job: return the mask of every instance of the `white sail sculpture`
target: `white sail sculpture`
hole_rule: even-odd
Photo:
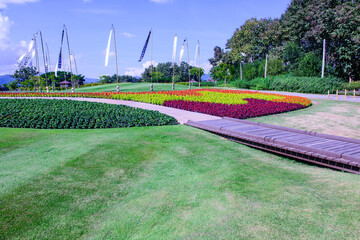
[[[58,61],[55,68],[55,75],[57,78],[57,73],[59,69],[61,69],[63,64],[62,61],[63,61],[62,56],[62,51],[63,43],[66,36],[66,38],[68,51],[69,61],[69,65],[70,75],[72,87],[72,92],[74,92],[74,85],[72,73],[72,65],[71,52],[69,40],[68,31],[65,25],[63,25],[62,35],[61,40],[60,51]]]
[[[108,65],[110,53],[110,49],[112,36],[113,34],[114,46],[115,57],[116,69],[116,75],[117,87],[116,91],[119,92],[120,90],[118,79],[118,69],[117,52],[116,44],[115,29],[113,24],[111,27],[111,28],[108,40],[108,42],[106,50],[105,63],[105,67],[109,66]]]

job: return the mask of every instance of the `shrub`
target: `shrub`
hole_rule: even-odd
[[[250,88],[260,90],[266,90],[285,91],[290,92],[313,93],[326,94],[328,90],[331,92],[335,92],[337,88],[338,90],[343,88],[344,81],[340,79],[332,77],[323,78],[317,77],[303,77],[283,76],[279,76],[271,77],[264,78],[257,78],[251,81],[250,82]]]
[[[360,90],[360,81],[355,81],[357,82],[352,82],[348,84],[345,84],[343,88],[349,90]]]
[[[250,88],[249,81],[245,80],[237,80],[235,83],[235,87],[237,88],[244,89],[248,89]]]
[[[316,77],[319,76],[320,76],[321,70],[321,61],[314,53],[310,52],[306,54],[305,54],[304,58],[299,62],[299,66],[297,70],[294,72],[296,76]]]

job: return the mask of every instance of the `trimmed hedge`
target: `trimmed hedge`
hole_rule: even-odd
[[[177,120],[174,118],[158,112],[159,111],[152,111],[120,105],[116,105],[100,103],[65,100],[29,99],[0,99],[0,127],[25,128],[50,129],[74,129],[109,128],[134,127],[150,126],[173,125],[177,124]]]
[[[310,93],[327,94],[328,90],[333,93],[338,89],[343,89],[344,84],[343,80],[332,77],[323,78],[315,77],[304,77],[282,76],[277,76],[273,77],[261,78],[256,78],[249,82],[248,83],[250,89],[263,90],[270,90],[291,92]],[[236,83],[236,87],[242,88],[247,85],[239,81]]]

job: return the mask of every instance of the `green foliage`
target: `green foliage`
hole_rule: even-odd
[[[267,67],[267,76],[273,76],[281,74],[283,74],[285,70],[284,63],[282,59],[276,58],[270,56],[268,60]],[[264,76],[265,70],[265,60],[262,60],[257,67],[258,75],[259,76]]]
[[[360,90],[360,81],[354,81],[356,82],[352,82],[345,85],[344,86],[343,88],[349,90]]]
[[[164,82],[164,74],[160,72],[156,71],[153,71],[151,74],[151,75],[153,78],[154,82],[160,83],[158,82]]]
[[[275,48],[281,44],[281,36],[280,32],[281,28],[280,23],[278,19],[259,19],[253,18],[248,20],[239,28],[235,31],[232,37],[228,40],[226,44],[226,48],[231,50],[229,54],[232,61],[244,60],[247,62],[252,62],[264,59],[266,54],[269,53],[270,48]]]
[[[321,67],[322,63],[319,57],[318,57],[313,53],[312,52],[305,54],[304,58],[299,62],[298,70],[297,68],[295,71],[295,75],[297,76],[316,77],[321,75]]]
[[[4,84],[4,86],[10,90],[14,90],[18,89],[19,85],[18,87],[18,81],[16,80],[12,80],[14,81],[10,81],[8,84]]]
[[[249,81],[242,79],[244,80],[240,80],[240,79],[235,82],[235,87],[237,88],[244,89],[248,89],[250,88]]]
[[[0,127],[27,128],[50,129],[77,129],[100,128],[134,127],[149,126],[156,126],[177,124],[177,119],[155,111],[151,111],[120,105],[103,104],[99,103],[64,100],[27,99],[26,99],[0,99]]]
[[[344,81],[340,79],[332,77],[327,78],[313,77],[302,77],[280,76],[274,76],[276,77],[257,78],[249,82],[249,88],[257,90],[267,90],[284,91],[291,92],[310,93],[314,93],[325,94],[329,91],[333,93],[338,89],[342,89]]]
[[[214,67],[210,70],[210,74],[213,78],[218,80],[219,81],[225,81],[226,78],[226,81],[232,81],[234,78],[235,69],[232,65],[224,63],[219,63],[219,65],[215,67]]]
[[[36,76],[37,74],[36,68],[34,67],[21,67],[21,68],[16,70],[12,76],[12,77],[16,79],[17,83],[20,84],[25,81],[30,79],[32,76]]]
[[[58,71],[57,73],[57,77],[55,77],[55,72],[50,72],[46,74],[48,79],[48,85],[55,85],[55,87],[60,87],[60,82],[66,81],[71,82],[71,78],[73,83],[75,87],[77,87],[84,84],[85,80],[85,76],[84,76],[80,74],[78,75],[72,74],[69,72],[62,71]],[[45,74],[42,74],[40,78],[45,79]],[[45,86],[45,81],[44,84]]]
[[[116,73],[111,76],[105,75],[100,76],[99,81],[99,83],[117,83]],[[134,83],[136,82],[140,82],[140,79],[138,79],[132,76],[126,75],[119,75],[118,77],[118,81],[121,82],[130,82]]]
[[[173,72],[174,68],[171,66],[172,64],[171,62],[168,62],[164,63],[160,63],[155,67],[153,67],[152,71],[154,72],[158,72],[164,75],[159,79],[158,80],[158,82],[166,83],[170,83],[172,82]],[[183,61],[179,67],[177,64],[174,64],[175,70],[175,82],[185,82],[189,80],[189,73],[188,64],[184,62]],[[151,66],[147,68],[146,68],[142,75],[142,80],[146,82],[150,82],[151,80]],[[157,81],[156,78],[153,77],[152,81],[155,82]],[[189,66],[189,67],[191,71],[192,66]]]
[[[272,55],[283,59],[287,70],[293,72],[297,75],[306,76],[319,76],[319,71],[315,75],[315,68],[317,69],[317,64],[313,63],[308,66],[310,59],[304,59],[304,54],[312,53],[318,56],[322,55],[323,40],[326,39],[326,64],[331,67],[332,74],[340,78],[347,79],[360,79],[360,33],[359,29],[360,21],[360,0],[353,1],[347,0],[343,1],[325,0],[324,1],[292,0],[286,12],[282,15],[280,19],[259,19],[253,18],[246,21],[243,25],[236,29],[232,37],[227,42],[225,47],[231,51],[224,52],[221,60],[227,64],[238,65],[241,60],[247,63],[252,63],[263,60],[266,54]],[[208,59],[212,65],[216,67],[216,58]],[[254,70],[250,69],[251,80],[256,75]],[[300,62],[302,65],[298,71]],[[319,63],[321,66],[321,59]]]
[[[291,71],[292,71],[298,67],[298,63],[303,57],[304,53],[299,44],[292,42],[287,42],[285,45],[285,46],[284,50],[282,54],[282,58],[283,58],[287,68],[288,69]]]
[[[202,75],[203,77],[205,70],[202,68],[194,67],[190,69],[190,72],[191,78],[195,80],[195,81],[199,81],[199,78],[200,80]]]
[[[360,15],[359,0],[351,1],[347,0],[343,1],[323,0],[325,1],[313,1],[293,0],[289,6],[286,12],[282,15],[281,20],[283,31],[282,35],[284,39],[294,42],[299,42],[302,48],[307,52],[315,52],[320,55],[321,53],[324,38],[327,42],[327,63],[332,66],[334,65],[336,75],[345,79],[351,78],[355,79],[360,76],[360,64],[359,60],[360,50],[360,32],[358,27],[360,24]]]

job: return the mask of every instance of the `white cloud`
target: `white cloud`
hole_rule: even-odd
[[[126,70],[125,75],[129,75],[134,77],[139,76],[143,75],[142,74],[145,70],[147,68],[151,66],[151,61],[148,61],[142,64],[142,68],[127,68],[127,72]],[[158,64],[157,62],[153,61],[153,66],[155,66],[155,68]]]
[[[92,0],[83,0],[83,3],[88,3],[92,2]]]
[[[135,35],[127,32],[123,32],[122,35],[128,38],[132,38],[136,36]]]
[[[162,4],[171,2],[174,0],[149,0],[152,2]]]
[[[33,2],[37,2],[40,0],[0,0],[0,9],[4,9],[8,7],[6,6],[9,4],[24,4],[30,2],[30,3]]]
[[[18,44],[12,43],[8,36],[10,31],[10,29],[13,24],[11,20],[0,12],[0,67],[0,73],[2,74],[9,73],[13,73],[13,72],[16,68],[16,62],[21,55],[25,53],[27,47],[27,43],[24,41],[20,41]]]
[[[0,50],[4,50],[4,49],[8,48],[8,47],[10,43],[10,39],[9,41],[8,36],[10,29],[11,25],[13,24],[7,16],[2,15],[1,11],[0,13]]]

